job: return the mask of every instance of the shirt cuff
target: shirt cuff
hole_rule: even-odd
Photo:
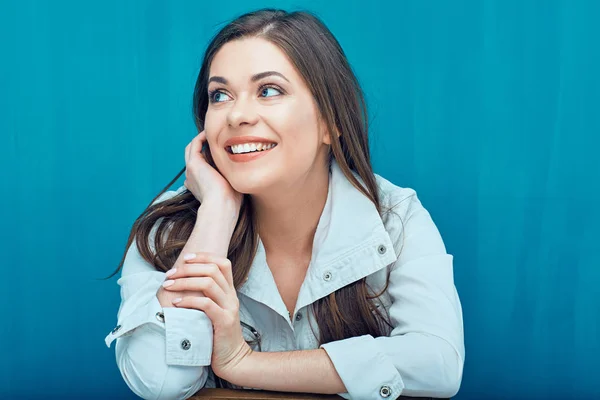
[[[389,358],[380,348],[376,340],[370,335],[357,336],[324,344],[319,347],[325,349],[347,390],[349,397],[355,399],[369,399],[373,400],[394,399],[401,395],[404,385],[402,378]],[[338,394],[346,398],[345,394]]]
[[[202,310],[172,307],[166,307],[164,310],[164,316],[166,332],[166,365],[194,366],[210,366],[213,346],[213,327],[211,321]]]
[[[112,331],[106,336],[105,341],[106,345],[110,348],[111,343],[116,339],[123,336],[129,336],[140,326],[149,323],[157,325],[164,328],[164,324],[162,316],[162,307],[155,295],[150,301],[130,314],[120,318]]]

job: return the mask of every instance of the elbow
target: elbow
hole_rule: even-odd
[[[192,396],[205,385],[208,375],[207,367],[198,367],[167,365],[163,356],[161,360],[147,358],[148,352],[141,353],[133,352],[143,356],[139,357],[131,357],[128,346],[123,346],[117,350],[117,365],[126,384],[132,392],[143,399],[160,400],[185,400]]]
[[[156,367],[152,370],[149,363],[140,362],[129,355],[126,347],[117,357],[117,365],[123,379],[131,391],[142,399],[150,399],[154,400],[158,399],[164,382],[161,374],[156,371]],[[161,377],[159,382],[158,377]]]
[[[438,337],[432,337],[436,344],[430,347],[433,350],[430,354],[430,367],[434,370],[431,376],[436,378],[434,379],[436,387],[433,390],[437,397],[446,398],[451,398],[457,394],[461,385],[463,372],[464,358],[460,351],[447,341]]]
[[[199,390],[203,387],[206,381],[206,372],[198,372],[201,379],[197,380],[191,384],[185,386],[181,386],[168,382],[170,381],[166,379],[158,395],[152,398],[158,400],[183,400],[187,399],[191,397]]]

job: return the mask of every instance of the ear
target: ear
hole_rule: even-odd
[[[331,145],[331,136],[329,132],[328,131],[327,127],[323,126],[323,132],[325,132],[324,136],[323,137],[323,143],[329,145]],[[336,134],[338,138],[339,136],[340,138],[341,134],[337,128],[334,128]]]

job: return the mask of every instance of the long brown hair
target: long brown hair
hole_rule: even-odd
[[[276,45],[287,55],[310,89],[331,137],[330,161],[334,158],[349,181],[373,202],[380,214],[382,213],[376,180],[372,169],[369,152],[367,110],[362,90],[340,45],[326,26],[314,15],[305,11],[289,12],[272,9],[262,9],[241,16],[228,24],[212,39],[206,51],[193,94],[193,114],[198,131],[204,130],[204,120],[208,105],[207,87],[211,62],[220,48],[229,41],[250,37],[260,37]],[[165,201],[152,205],[184,172],[185,167],[154,199],[133,225],[121,263],[113,275],[122,267],[128,249],[135,238],[141,256],[158,270],[167,271],[176,261],[193,229],[199,202],[188,189]],[[391,324],[383,309],[375,306],[373,300],[386,290],[389,283],[389,272],[385,287],[380,293],[372,293],[364,278],[348,285],[315,302],[313,309],[319,332],[319,344],[366,334],[376,337],[387,334]],[[257,250],[258,236],[252,205],[247,194],[244,199],[239,218],[228,249],[228,258],[232,261],[234,284],[237,289],[244,283]],[[152,253],[148,243],[151,230],[158,223]],[[214,166],[213,158],[206,152],[207,160]],[[362,183],[355,177],[352,170],[360,177]]]

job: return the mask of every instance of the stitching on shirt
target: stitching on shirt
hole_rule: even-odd
[[[369,248],[374,245],[380,242],[381,238],[378,238],[365,241],[361,244],[354,248],[346,252],[335,258],[331,261],[326,262],[323,268],[334,268],[339,269],[337,265],[342,263],[356,255],[364,252],[364,250]]]
[[[167,357],[169,358],[170,362],[176,362],[180,363],[180,362],[186,365],[195,364],[197,363],[206,364],[210,363],[211,360],[206,358],[202,359],[194,358],[190,358],[190,359],[172,356]],[[205,366],[207,365],[202,365]]]
[[[142,329],[142,328],[146,331],[147,331],[156,336],[163,338],[165,337],[164,332],[164,328],[162,331],[151,328],[153,326],[154,326],[160,329],[161,327],[158,325],[151,322],[146,323],[136,327]]]
[[[339,270],[339,264],[343,264],[353,257],[366,251],[369,251],[369,248],[380,241],[377,239],[372,239],[374,240],[364,242],[357,248],[353,249],[353,251],[346,253],[346,258],[338,257],[335,262],[327,263],[324,268],[329,268]],[[345,279],[340,280],[338,284],[339,288],[343,287],[361,278],[356,279],[356,273],[355,275],[350,276]],[[375,263],[376,267],[371,271],[367,274],[362,276],[365,277],[370,275],[384,268],[390,264],[383,264],[382,261],[376,261]],[[311,294],[322,292],[324,290],[318,290],[312,289]],[[311,296],[316,298],[312,300],[315,301],[319,298],[324,297],[320,294],[317,296]],[[333,291],[325,290],[329,293]]]

